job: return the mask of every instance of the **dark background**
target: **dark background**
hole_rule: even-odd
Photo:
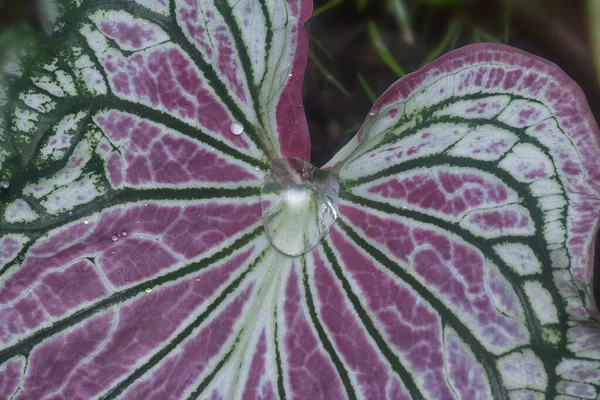
[[[315,15],[308,21],[311,53],[303,88],[304,102],[312,143],[312,163],[320,167],[333,156],[355,133],[371,108],[373,97],[382,93],[402,75],[389,67],[379,54],[368,28],[369,24],[374,25],[393,59],[407,73],[417,70],[429,59],[458,47],[479,41],[496,41],[517,47],[550,60],[558,65],[583,88],[596,119],[600,121],[600,86],[592,52],[593,44],[588,27],[592,24],[600,24],[600,20],[594,20],[588,11],[584,0],[314,0]],[[0,30],[15,24],[24,22],[40,29],[34,0],[0,0]],[[596,240],[594,287],[596,299],[600,305],[600,241]],[[407,16],[404,20],[396,17],[389,6],[404,6]],[[360,82],[359,73],[372,91],[371,99]]]

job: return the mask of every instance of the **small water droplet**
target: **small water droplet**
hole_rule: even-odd
[[[289,73],[288,76],[289,77],[293,77],[293,73]]]
[[[119,239],[118,238],[116,235],[113,235],[111,238],[112,241],[115,242]]]
[[[244,129],[242,125],[239,122],[235,121],[230,125],[230,129],[231,133],[237,136],[241,135],[244,131]]]
[[[0,182],[0,187],[4,189],[8,189],[10,185],[9,182],[3,181]]]
[[[124,231],[121,232],[121,236],[126,237],[128,234],[128,232],[124,230]]]
[[[151,293],[152,291],[152,289],[150,288],[148,288],[146,289],[145,290],[146,293]]]
[[[73,214],[73,212],[69,211],[68,214],[70,216],[74,215]]]
[[[200,278],[196,278],[196,282],[200,282],[201,279]]]
[[[147,207],[148,205],[148,203],[144,203],[144,205],[142,206]]]
[[[85,225],[89,224],[89,221],[88,220],[84,220],[83,222]]]
[[[378,110],[374,109],[373,109],[369,112],[369,116],[376,116],[378,114]]]

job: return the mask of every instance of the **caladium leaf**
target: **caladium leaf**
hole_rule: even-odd
[[[199,398],[461,398],[597,398],[600,384],[600,319],[591,287],[594,237],[597,230],[600,201],[599,132],[579,88],[555,66],[517,50],[501,45],[474,45],[453,52],[393,85],[377,102],[357,136],[320,172],[308,164],[309,142],[300,94],[308,47],[303,25],[312,8],[309,0],[202,1],[198,0],[72,1],[44,1],[46,31],[50,37],[3,50],[0,105],[0,398],[29,399],[127,398],[132,399]]]

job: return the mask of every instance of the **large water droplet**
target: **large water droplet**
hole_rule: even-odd
[[[235,121],[230,126],[230,130],[232,134],[236,135],[240,135],[244,132],[244,128],[243,127],[239,122]]]
[[[337,217],[338,210],[339,180],[337,176],[326,171],[322,171],[305,161],[294,158],[287,158],[274,161],[265,177],[261,191],[262,223],[268,238],[272,245],[283,253],[292,256],[297,256],[307,252],[317,245],[328,232]]]

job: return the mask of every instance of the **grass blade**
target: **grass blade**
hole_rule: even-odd
[[[391,70],[395,73],[400,76],[404,76],[405,73],[401,66],[397,63],[387,47],[374,21],[369,20],[368,25],[368,30],[370,39],[376,50],[382,59]]]
[[[340,4],[346,0],[331,0],[314,10],[311,17],[315,17],[336,6]]]
[[[375,93],[361,73],[357,74],[359,82],[362,88],[365,92],[370,101],[374,103],[376,101],[377,97]]]
[[[328,82],[334,86],[342,93],[347,96],[349,96],[349,92],[347,90],[327,69],[319,60],[315,55],[314,51],[310,50],[309,53],[309,58],[315,65],[325,78],[327,82]]]

